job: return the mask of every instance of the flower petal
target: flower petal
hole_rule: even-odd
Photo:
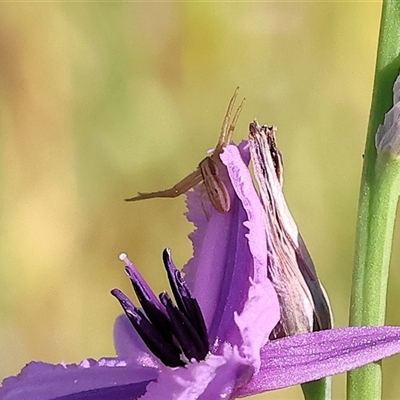
[[[262,212],[261,203],[253,184],[247,166],[249,159],[249,152],[245,142],[239,152],[237,147],[232,145],[226,147],[221,157],[228,170],[229,177],[223,177],[224,170],[220,172],[231,198],[231,206],[229,212],[222,214],[210,207],[205,209],[207,198],[201,196],[201,186],[197,186],[193,192],[189,192],[187,196],[188,212],[186,217],[198,227],[190,236],[194,249],[194,256],[185,267],[185,278],[201,307],[208,329],[211,344],[216,346],[214,350],[223,342],[228,341],[233,345],[241,346],[244,342],[234,318],[234,313],[242,314],[249,296],[249,292],[253,284],[248,278],[252,278],[255,283],[264,285],[265,292],[263,296],[263,309],[258,308],[254,315],[259,315],[268,308],[271,315],[266,315],[265,325],[261,324],[263,328],[257,330],[262,342],[276,324],[279,317],[276,295],[267,277],[267,265],[268,255],[264,225],[255,216]],[[242,322],[242,328],[248,323]]]
[[[193,245],[193,257],[184,268],[185,280],[188,284],[194,297],[198,300],[207,326],[211,346],[218,336],[224,341],[229,339],[223,333],[218,331],[222,313],[229,313],[230,319],[228,326],[229,338],[236,344],[240,342],[240,335],[237,327],[233,320],[233,311],[242,310],[249,285],[248,278],[252,266],[247,244],[243,241],[236,240],[240,235],[244,238],[247,229],[243,226],[246,216],[239,200],[234,193],[230,181],[225,178],[224,182],[227,187],[231,200],[231,204],[229,212],[223,214],[218,212],[211,206],[207,197],[203,195],[201,184],[192,191],[187,193],[188,220],[194,223],[196,230],[190,235]],[[232,289],[235,291],[234,302],[227,303]],[[241,285],[233,288],[235,281],[240,279]],[[240,278],[234,279],[239,274]]]
[[[70,400],[87,399],[106,400],[112,398],[117,398],[121,400],[135,399],[145,393],[147,384],[157,378],[155,369],[143,367],[133,366],[118,358],[104,358],[97,361],[89,359],[82,361],[79,365],[73,364],[68,365],[64,364],[53,365],[41,362],[32,362],[23,368],[17,376],[7,378],[3,381],[3,385],[0,389],[0,398],[4,400],[48,400],[57,399]]]
[[[255,367],[259,368],[259,350],[266,342],[270,333],[274,328],[280,319],[278,297],[268,276],[268,267],[273,261],[263,220],[260,216],[264,211],[252,181],[248,168],[242,160],[239,151],[244,155],[248,147],[243,143],[240,147],[228,146],[221,155],[221,159],[228,169],[228,173],[235,191],[241,202],[246,212],[248,220],[244,224],[249,230],[246,236],[253,263],[253,273],[250,277],[251,284],[243,311],[235,314],[235,321],[239,327],[243,340],[242,351],[255,362]]]
[[[235,395],[242,397],[294,385],[319,379],[323,377],[351,370],[400,352],[400,327],[350,327],[322,331],[288,337],[268,342],[261,350],[262,363],[259,372],[255,374],[250,382],[238,390]]]
[[[254,370],[252,366],[247,364],[247,361],[239,355],[237,348],[231,348],[225,345],[223,349],[223,355],[217,355],[209,354],[205,360],[200,362],[194,361],[189,364],[184,368],[170,368],[164,367],[160,373],[158,381],[150,384],[145,395],[140,400],[201,400],[230,399],[233,391],[237,385],[241,385],[243,379],[247,382],[251,377]]]

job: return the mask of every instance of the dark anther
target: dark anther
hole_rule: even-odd
[[[164,249],[163,256],[164,265],[167,271],[169,281],[178,309],[190,320],[197,332],[204,346],[208,352],[209,347],[207,331],[204,319],[201,310],[197,301],[192,295],[186,283],[182,277],[181,273],[174,264],[171,257],[171,253],[169,249]]]
[[[122,292],[117,289],[110,291],[117,298],[130,322],[152,353],[166,365],[172,367],[182,366],[191,359],[204,360],[209,350],[209,345],[206,327],[198,302],[192,295],[181,274],[172,261],[170,250],[166,249],[163,253],[163,260],[176,304],[175,306],[166,292],[160,294],[159,300],[151,290],[140,274],[130,262],[127,265],[126,270],[142,308],[137,308]]]
[[[160,294],[160,299],[163,305],[165,306],[173,326],[174,334],[178,341],[185,355],[189,360],[193,358],[200,360],[204,359],[208,351],[208,347],[205,352],[204,345],[191,322],[172,302],[172,301],[166,292]]]

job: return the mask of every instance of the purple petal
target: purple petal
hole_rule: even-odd
[[[200,362],[195,361],[190,363],[184,368],[163,368],[159,376],[158,381],[148,385],[146,394],[140,400],[175,400],[180,399],[201,400],[230,399],[232,393],[237,386],[249,380],[254,370],[252,366],[247,364],[247,361],[239,355],[236,348],[233,349],[226,345],[223,351],[223,355],[215,355],[209,354],[205,360]]]
[[[228,173],[235,191],[241,202],[246,212],[248,220],[244,224],[249,230],[246,236],[252,258],[253,268],[253,273],[250,277],[251,284],[243,312],[236,316],[235,320],[239,327],[243,340],[242,350],[249,357],[255,360],[258,369],[259,350],[266,342],[269,335],[280,319],[278,297],[268,276],[268,264],[272,262],[271,253],[267,246],[268,242],[266,236],[264,221],[259,215],[263,215],[263,208],[256,192],[248,169],[240,156],[239,149],[235,146],[228,146],[221,155],[221,159],[228,169]]]
[[[194,296],[199,302],[206,323],[211,345],[219,336],[222,341],[229,340],[239,345],[240,339],[240,334],[236,325],[233,320],[233,313],[238,310],[242,311],[249,286],[248,278],[252,268],[250,255],[248,247],[244,240],[237,240],[240,236],[244,237],[247,230],[242,223],[247,219],[239,200],[234,193],[229,181],[225,181],[231,198],[231,204],[230,211],[223,214],[216,211],[210,204],[209,200],[202,192],[202,187],[198,186],[191,192],[187,193],[187,200],[188,210],[187,217],[189,221],[193,222],[197,229],[190,235],[193,245],[193,257],[184,268],[185,278]],[[230,315],[225,333],[219,329],[223,313]],[[228,300],[231,296],[231,290],[237,291],[229,303]],[[242,285],[234,284],[238,279]]]
[[[259,343],[263,342],[280,317],[276,295],[267,277],[268,254],[263,220],[255,217],[262,211],[262,206],[251,179],[247,166],[249,159],[248,148],[243,143],[240,153],[236,146],[230,145],[226,147],[221,157],[228,170],[229,178],[223,179],[231,198],[231,207],[229,212],[223,214],[207,206],[208,198],[202,195],[200,185],[187,195],[188,210],[187,217],[198,228],[190,236],[194,249],[194,255],[185,268],[185,278],[200,305],[208,328],[210,343],[217,345],[228,340],[231,344],[241,346],[244,339],[234,319],[235,313],[241,314],[249,298],[249,291],[254,289],[254,283],[262,285],[264,290],[263,299],[259,297],[256,303],[254,295],[252,305],[258,304],[257,308],[245,314],[260,317],[260,313],[267,318],[258,327],[257,334]],[[241,330],[249,325],[242,317]],[[258,290],[259,296],[263,290]]]
[[[144,393],[148,384],[157,377],[157,370],[150,368],[133,366],[118,358],[105,358],[98,361],[92,360],[84,360],[79,365],[73,364],[69,365],[63,364],[54,365],[41,362],[32,362],[23,368],[19,375],[7,378],[3,381],[3,385],[0,389],[0,398],[4,400],[44,400],[63,399],[67,400],[89,399],[104,400],[112,398],[125,399],[136,399]]]
[[[295,385],[351,370],[400,352],[400,327],[349,327],[322,331],[288,337],[268,342],[261,350],[262,363],[259,372],[255,374],[250,382],[238,390],[235,395],[242,397],[263,392]]]

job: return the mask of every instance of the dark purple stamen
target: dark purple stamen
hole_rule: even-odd
[[[209,350],[207,331],[201,311],[196,299],[192,295],[181,274],[172,261],[170,252],[167,248],[163,253],[164,264],[167,271],[169,280],[177,306],[176,307],[166,292],[160,294],[160,301],[155,295],[125,254],[120,255],[120,259],[126,262],[126,271],[131,280],[134,289],[143,310],[136,307],[122,292],[117,289],[110,291],[119,301],[124,311],[131,323],[148,347],[150,351],[166,365],[173,367],[182,366],[186,364],[182,357],[182,352],[188,360],[195,359],[199,361],[204,359]]]
[[[177,305],[179,309],[191,322],[195,328],[205,348],[209,349],[207,330],[201,310],[197,301],[192,295],[187,285],[182,276],[181,272],[177,269],[172,260],[170,249],[165,249],[163,252],[163,261],[167,272],[170,285]]]
[[[131,323],[153,354],[162,360],[165,365],[173,367],[186,365],[181,361],[180,356],[182,353],[181,349],[174,344],[172,339],[172,335],[168,335],[160,334],[160,332],[146,317],[142,310],[134,306],[134,305],[122,292],[117,289],[113,289],[110,293],[117,298]]]
[[[155,302],[151,300],[153,300],[146,291],[146,287],[142,285],[140,281],[139,281],[130,273],[130,269],[126,266],[125,270],[130,278],[133,287],[139,301],[148,319],[166,336],[170,336],[172,341],[172,328],[167,315],[164,308],[159,301]]]
[[[167,311],[173,327],[175,336],[178,340],[185,355],[189,360],[193,358],[200,360],[204,359],[208,351],[208,346],[206,349],[190,320],[173,304],[171,299],[167,293],[164,292],[160,294],[160,299]]]

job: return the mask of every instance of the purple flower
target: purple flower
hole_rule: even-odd
[[[123,254],[128,274],[141,301],[143,312],[118,290],[112,291],[124,307],[125,314],[117,319],[115,326],[115,345],[118,357],[98,360],[85,360],[79,365],[54,365],[38,362],[29,363],[18,376],[5,379],[0,392],[0,399],[49,400],[107,399],[198,400],[232,399],[301,383],[349,370],[400,352],[400,327],[361,327],[334,329],[297,335],[271,341],[267,340],[280,319],[278,296],[268,276],[268,271],[274,260],[263,216],[265,212],[254,186],[247,166],[250,158],[247,142],[239,146],[229,145],[220,157],[227,170],[227,176],[223,178],[231,200],[229,212],[220,213],[213,209],[199,186],[188,194],[188,218],[197,228],[191,236],[195,254],[186,266],[184,280],[173,264],[168,251],[164,252],[164,262],[168,272],[176,306],[165,292],[157,297],[150,289],[128,258]]]

